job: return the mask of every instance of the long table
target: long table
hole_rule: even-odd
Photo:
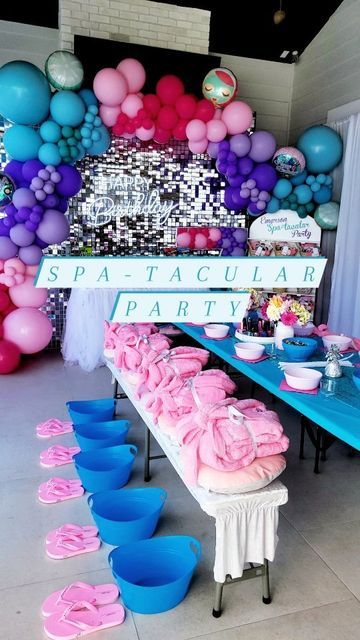
[[[336,396],[325,397],[321,394],[313,395],[279,390],[279,385],[284,376],[283,372],[279,369],[277,361],[269,359],[253,364],[234,358],[236,338],[232,335],[222,340],[213,340],[201,337],[204,332],[203,327],[177,323],[179,328],[194,339],[203,347],[221,358],[237,370],[281,400],[294,408],[301,414],[334,436],[356,449],[360,451],[360,403],[356,406],[351,406],[342,401]]]

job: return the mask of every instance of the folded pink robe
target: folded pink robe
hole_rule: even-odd
[[[145,407],[148,411],[153,413],[155,423],[161,413],[166,420],[168,425],[175,428],[180,418],[194,411],[201,406],[208,403],[214,404],[224,399],[235,391],[236,385],[224,371],[216,369],[209,369],[211,370],[201,371],[194,377],[188,378],[184,380],[173,372],[169,372],[147,399]]]
[[[190,484],[196,484],[199,466],[201,463],[223,471],[233,471],[247,466],[257,457],[263,457],[286,451],[289,445],[289,440],[285,435],[278,417],[275,412],[267,410],[264,404],[255,400],[238,400],[234,398],[228,398],[214,405],[206,405],[199,410],[180,419],[176,429],[179,442],[182,446],[181,457],[184,467],[186,481]]]
[[[152,351],[148,351],[144,356],[138,370],[139,376],[139,380],[137,389],[138,393],[142,387],[149,391],[154,391],[157,387],[168,374],[176,374],[179,378],[184,379],[194,376],[201,371],[202,367],[207,363],[209,356],[209,352],[200,348],[184,346],[185,347],[177,347],[157,354]]]
[[[126,371],[137,372],[144,358],[148,354],[153,354],[156,358],[161,353],[169,350],[172,341],[167,337],[159,333],[155,333],[147,336],[145,335],[139,336],[136,329],[133,327],[126,330],[123,326],[123,330],[116,345],[114,359],[114,365],[122,371]]]
[[[148,336],[159,332],[158,327],[152,323],[139,323],[129,324],[104,321],[104,349],[111,350],[115,350],[117,342],[122,340],[122,331],[124,327],[130,328],[138,335],[144,335]],[[125,335],[127,331],[125,328]]]

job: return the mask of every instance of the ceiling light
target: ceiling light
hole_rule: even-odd
[[[273,17],[273,21],[275,25],[279,25],[284,20],[286,16],[286,12],[282,9],[282,0],[280,0],[280,5],[278,10],[274,12]]]
[[[291,51],[285,50],[281,53],[280,58],[282,58],[283,59],[287,57],[290,52]]]

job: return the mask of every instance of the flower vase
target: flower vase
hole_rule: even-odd
[[[294,328],[291,326],[286,325],[279,321],[276,326],[274,332],[275,344],[278,349],[283,350],[282,340],[286,338],[290,338],[294,337]]]

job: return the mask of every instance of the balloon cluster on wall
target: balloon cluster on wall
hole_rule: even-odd
[[[34,353],[44,348],[51,339],[52,331],[51,321],[38,309],[46,302],[47,290],[34,288],[34,277],[44,249],[51,245],[63,242],[69,236],[69,223],[65,214],[68,208],[68,199],[76,195],[82,187],[81,174],[73,165],[86,154],[97,155],[106,151],[110,143],[109,133],[100,116],[97,98],[90,89],[81,89],[84,72],[80,62],[71,52],[57,51],[49,56],[45,66],[45,74],[33,64],[23,61],[9,62],[0,68],[0,115],[8,122],[3,139],[5,150],[10,159],[0,174],[0,316],[3,338],[0,342],[0,373],[7,373],[15,369],[19,362],[20,353]]]

